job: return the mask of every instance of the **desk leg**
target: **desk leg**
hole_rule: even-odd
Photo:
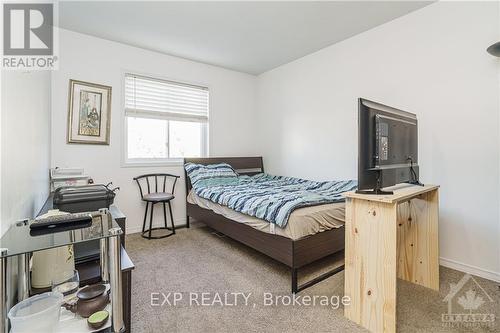
[[[398,278],[436,290],[439,290],[439,260],[438,237],[438,190],[434,190],[399,205],[398,210]]]
[[[18,302],[29,298],[30,294],[30,268],[29,266],[31,253],[27,253],[18,255],[18,284],[17,288],[18,296]]]
[[[115,236],[113,236],[108,239],[109,259],[109,276],[111,293],[112,317],[112,328],[115,333],[124,331],[123,314],[122,280],[121,267],[121,254],[120,235],[121,229],[119,228],[109,229],[110,234]]]
[[[109,282],[109,255],[108,250],[109,246],[109,242],[108,238],[102,238],[100,241],[100,266],[101,276],[102,282],[107,283]]]
[[[397,233],[396,227],[397,211],[397,204],[391,204],[347,198],[346,203],[346,233],[345,256],[345,295],[350,297],[350,305],[345,307],[344,312],[346,317],[373,332],[395,332],[396,328],[396,267]]]
[[[0,333],[7,333],[9,332],[8,328],[9,324],[7,316],[7,312],[9,308],[8,299],[8,276],[9,272],[8,269],[8,265],[9,257],[2,257],[0,260],[0,314],[1,318],[0,323]],[[0,249],[1,255],[7,255],[7,249]]]

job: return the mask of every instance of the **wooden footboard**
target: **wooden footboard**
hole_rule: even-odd
[[[345,227],[340,227],[342,228],[333,229],[322,232],[293,241],[293,267],[298,268],[318,260],[334,253],[344,250],[345,244]]]
[[[231,238],[244,244],[290,267],[293,267],[293,243],[291,239],[281,236],[270,234],[260,231],[241,223],[228,219],[221,215],[215,213],[210,210],[202,208],[196,205],[187,203],[187,208],[188,216],[193,218],[205,224]]]
[[[293,240],[289,238],[260,231],[249,226],[229,219],[210,210],[202,208],[194,204],[187,203],[187,215],[203,223],[233,239],[242,243],[292,268],[299,268],[315,261],[344,249],[344,228],[333,229],[305,237],[298,240]]]

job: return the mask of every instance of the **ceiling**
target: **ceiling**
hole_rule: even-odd
[[[432,3],[428,1],[394,1],[378,2],[374,1],[296,2],[166,2],[110,1],[72,2],[59,2],[59,25],[63,28],[167,54],[252,74],[259,74],[289,62],[418,9]]]

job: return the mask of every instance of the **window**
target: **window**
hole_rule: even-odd
[[[173,161],[185,157],[201,157],[207,155],[209,94],[208,88],[130,74],[125,74],[125,91],[126,163],[146,163],[150,162],[157,163]]]

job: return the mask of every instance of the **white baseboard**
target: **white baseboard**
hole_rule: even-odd
[[[441,257],[440,260],[440,265],[466,273],[497,282],[500,282],[500,273],[487,270],[471,265],[465,264],[454,260],[448,259]]]
[[[136,233],[140,233],[142,230],[142,224],[140,225],[131,227],[127,226],[126,229],[126,233],[127,235]],[[175,220],[175,224],[176,228],[178,227],[182,227],[186,226],[187,222],[187,220],[186,218],[183,218]],[[158,222],[153,224],[153,227],[159,226],[163,226],[163,219],[160,224],[160,222]],[[147,221],[148,224],[146,225],[149,225],[149,221]]]

